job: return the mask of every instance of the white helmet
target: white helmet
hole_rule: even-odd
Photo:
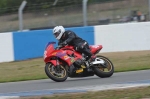
[[[62,26],[56,26],[55,28],[54,26],[53,33],[55,37],[55,38],[59,40],[61,38],[65,31],[65,28]]]

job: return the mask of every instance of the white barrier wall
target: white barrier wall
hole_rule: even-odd
[[[95,26],[95,44],[102,44],[103,46],[103,48],[101,52],[110,52],[125,51],[129,51],[146,50],[150,50],[150,22],[142,22],[138,23],[133,23],[115,24],[107,25]]]
[[[12,33],[0,33],[0,62],[7,62],[15,60],[14,59],[14,55],[13,52],[14,54],[13,49],[14,49],[13,46],[13,42]]]

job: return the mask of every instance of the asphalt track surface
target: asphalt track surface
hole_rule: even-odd
[[[4,83],[0,83],[0,96],[10,93],[27,92],[35,91],[46,90],[58,90],[70,88],[76,88],[83,87],[88,88],[90,86],[101,86],[115,84],[121,84],[134,82],[135,84],[136,82],[141,83],[146,82],[150,84],[150,70],[143,70],[139,71],[134,71],[128,72],[114,73],[112,77],[106,78],[100,78],[96,76],[87,77],[83,78],[69,78],[64,82],[55,82],[50,79],[36,80],[28,81],[14,82]]]

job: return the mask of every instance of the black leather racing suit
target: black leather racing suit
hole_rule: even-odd
[[[69,31],[65,31],[63,35],[60,40],[59,39],[58,45],[64,42],[65,42],[69,45],[70,45],[74,46],[75,50],[86,55],[87,56],[89,56],[85,59],[89,60],[91,58],[92,54],[90,51],[89,45],[88,42],[87,42],[81,38],[76,35],[73,31],[67,30]]]

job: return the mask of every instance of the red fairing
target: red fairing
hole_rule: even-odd
[[[102,45],[90,45],[91,52],[94,54],[96,54],[96,52],[101,50],[103,47]]]
[[[48,60],[46,63],[50,62],[51,63],[55,66],[57,65],[57,64],[56,60]]]
[[[44,55],[44,59],[45,63],[51,62],[55,67],[57,64],[57,63],[56,60],[50,58],[55,57],[57,57],[66,62],[68,65],[69,66],[77,60],[77,59],[82,58],[81,54],[77,52],[75,52],[72,46],[67,46],[62,48],[58,50],[55,50],[53,44],[49,44],[45,50]],[[73,54],[77,57],[73,58],[72,56],[72,58],[69,56],[67,55],[72,55]],[[58,61],[59,63],[58,64],[62,64]]]
[[[47,47],[45,48],[44,55],[44,60],[45,62],[49,61],[50,58],[49,57],[54,50],[54,48],[53,44],[51,44],[47,45]]]
[[[51,62],[54,66],[56,66],[60,64],[61,64],[61,62],[63,61],[66,62],[68,66],[69,66],[75,62],[77,60],[82,58],[82,55],[79,53],[75,51],[73,46],[66,46],[60,49],[54,49],[54,42],[50,42],[52,43],[48,43],[45,49],[44,54],[44,59],[45,63]],[[102,49],[102,45],[91,45],[90,48],[92,53],[95,54],[101,50]],[[56,58],[58,58],[62,60],[62,61],[60,61]],[[56,61],[57,59],[58,61]]]

